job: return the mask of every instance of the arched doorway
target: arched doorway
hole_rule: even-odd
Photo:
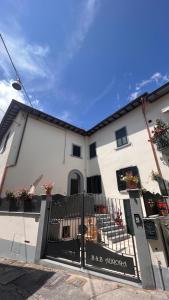
[[[76,170],[73,170],[69,173],[68,178],[68,195],[78,194],[79,193],[83,192],[84,188],[84,185],[83,176],[80,171]]]

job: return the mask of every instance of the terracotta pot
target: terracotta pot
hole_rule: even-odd
[[[162,209],[159,211],[159,215],[162,216],[167,216],[168,215],[168,211],[166,209]]]
[[[46,191],[46,195],[51,195],[52,193],[52,187],[51,189],[47,189]]]
[[[133,182],[127,182],[127,188],[130,189],[136,189],[137,187],[137,183]]]

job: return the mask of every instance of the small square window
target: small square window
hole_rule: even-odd
[[[127,187],[126,182],[121,179],[122,177],[126,175],[126,173],[130,172],[131,173],[135,176],[135,175],[139,177],[138,188],[141,188],[141,183],[139,175],[139,171],[137,167],[138,166],[131,166],[133,167],[129,167],[121,169],[116,171],[117,182],[118,188],[119,191],[123,191],[127,189]]]
[[[81,157],[81,147],[76,145],[73,145],[73,148],[72,155],[76,157]]]
[[[89,155],[90,159],[96,157],[96,142],[95,142],[89,145]]]
[[[120,147],[126,144],[128,144],[127,134],[126,127],[124,127],[120,129],[115,132],[116,137],[117,147]]]

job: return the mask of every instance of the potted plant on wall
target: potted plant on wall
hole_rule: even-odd
[[[17,211],[17,199],[14,193],[14,192],[7,190],[6,193],[6,198],[9,203],[9,211]]]
[[[139,180],[139,176],[137,175],[133,175],[132,172],[126,172],[125,176],[121,176],[121,180],[126,182],[126,185],[127,189],[137,189],[138,187]]]
[[[47,196],[48,195],[51,195],[54,184],[52,183],[46,183],[45,184],[44,183],[42,187],[45,191]]]
[[[32,196],[33,195],[29,194],[29,190],[25,188],[20,189],[19,191],[17,191],[16,195],[17,193],[17,198],[22,201],[24,210],[24,212],[31,212],[32,210]]]
[[[169,125],[162,120],[161,119],[157,119],[153,130],[152,133],[153,134],[151,138],[152,142],[157,145],[157,149],[160,151],[166,151],[166,149],[169,149]]]

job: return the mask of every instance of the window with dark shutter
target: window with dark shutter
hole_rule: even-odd
[[[101,176],[99,175],[95,176],[89,177],[87,179],[87,192],[90,193],[98,194],[102,193],[101,178]]]
[[[120,147],[126,144],[128,144],[127,134],[126,127],[124,127],[120,129],[115,132],[116,137],[117,147]]]
[[[72,155],[76,157],[81,157],[81,147],[76,145],[73,145],[73,148]]]
[[[116,175],[117,179],[118,190],[121,191],[126,190],[127,186],[126,188],[126,182],[121,180],[123,176],[125,176],[127,172],[131,172],[134,176],[135,175],[139,176],[139,172],[137,166],[133,166],[133,167],[124,168],[116,171]],[[139,179],[138,188],[141,188],[140,180]]]
[[[90,159],[96,157],[96,142],[95,142],[91,144],[90,143],[89,149],[89,153]]]

